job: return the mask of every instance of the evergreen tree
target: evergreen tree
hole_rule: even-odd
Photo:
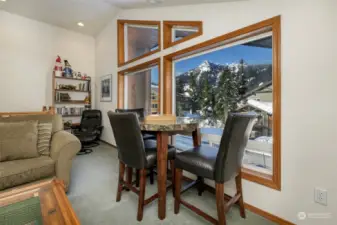
[[[190,74],[189,75],[189,88],[185,91],[188,93],[189,97],[189,99],[188,104],[189,108],[193,114],[197,112],[198,109],[200,109],[200,100],[199,89],[198,85],[197,76],[199,74],[192,73]]]
[[[176,115],[179,116],[183,116],[183,112],[189,109],[184,109],[184,106],[186,102],[186,99],[184,87],[184,83],[182,79],[179,79],[179,77],[177,77],[176,82]]]
[[[227,66],[221,74],[220,74],[217,91],[216,98],[216,105],[215,107],[218,118],[222,120],[224,122],[226,119],[228,112],[236,110],[237,106],[237,102],[239,97],[239,87],[237,78],[237,74],[233,71],[231,71]]]
[[[239,67],[238,72],[236,76],[237,81],[239,86],[238,89],[240,98],[244,96],[248,90],[249,80],[247,76],[245,63],[243,59],[241,59],[239,63]]]
[[[210,110],[212,110],[212,96],[211,89],[208,78],[208,77],[207,73],[206,76],[204,76],[201,82],[201,96],[200,100],[201,106],[202,115],[206,118],[209,113]]]

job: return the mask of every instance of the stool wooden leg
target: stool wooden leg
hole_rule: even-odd
[[[139,187],[140,179],[140,171],[138,168],[136,171],[136,187]]]
[[[118,203],[121,199],[121,195],[123,190],[123,185],[125,169],[125,164],[120,161],[119,166],[119,171],[118,186],[117,191],[116,200]]]
[[[142,169],[139,171],[140,175],[140,180],[139,197],[138,209],[137,220],[140,221],[141,221],[143,217],[144,201],[145,197],[146,181],[146,169]]]
[[[238,177],[237,175],[235,179],[236,181],[237,194],[240,194],[239,202],[240,210],[240,214],[242,218],[246,218],[246,215],[245,210],[243,197],[242,190],[242,181],[241,172],[240,170]]]
[[[150,175],[149,173],[150,177],[150,183],[151,185],[154,184],[154,169],[152,168],[150,168]]]
[[[173,198],[175,194],[175,171],[174,164],[174,160],[170,160],[171,177],[172,184],[172,188]]]
[[[217,206],[218,220],[218,224],[221,225],[226,225],[225,209],[224,194],[224,184],[222,183],[216,183],[216,202]]]
[[[198,191],[198,195],[201,196],[202,196],[202,192],[203,193],[205,189],[204,178],[202,177],[198,177],[198,182],[199,182],[197,187]]]
[[[126,183],[130,185],[132,184],[132,176],[133,168],[129,167],[127,167],[127,174]],[[127,191],[129,191],[128,187],[126,190]]]
[[[182,169],[177,169],[176,167],[175,172],[175,200],[174,209],[174,213],[177,214],[179,213],[181,198],[181,185],[182,173]]]

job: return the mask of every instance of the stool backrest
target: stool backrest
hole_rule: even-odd
[[[144,112],[144,108],[136,108],[134,109],[116,109],[115,112],[118,113],[126,113],[130,112],[138,114],[137,115],[139,120],[144,120],[145,116]]]
[[[215,182],[224,182],[228,181],[237,176],[240,169],[241,169],[244,152],[251,132],[256,120],[258,114],[251,112],[247,113],[229,113],[222,136],[216,161],[215,170]]]
[[[119,159],[128,166],[138,169],[144,169],[147,163],[144,144],[138,119],[135,113],[115,113],[109,110],[108,115],[113,132],[115,138],[118,151],[118,155]]]

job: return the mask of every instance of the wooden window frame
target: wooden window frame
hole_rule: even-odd
[[[124,96],[125,86],[125,77],[128,73],[132,73],[149,68],[153,66],[158,66],[158,114],[160,114],[161,94],[161,60],[160,58],[156,58],[147,62],[122,70],[118,72],[118,88],[117,92],[118,94],[117,103],[117,107],[120,109],[124,109],[125,105],[124,99],[125,95]]]
[[[194,38],[199,36],[203,34],[203,25],[202,21],[163,21],[163,27],[164,35],[163,33],[164,43],[164,49],[171,47],[176,45]],[[179,40],[175,41],[172,40],[172,31],[174,26],[187,26],[198,27],[198,32],[183,38]]]
[[[144,58],[161,51],[161,22],[159,21],[155,21],[135,20],[117,20],[117,37],[118,61],[118,67],[120,67],[136,61],[140,59]],[[128,40],[125,40],[125,24],[143,25],[147,25],[154,26],[152,25],[158,26],[158,49],[153,51],[151,51],[142,55],[127,61],[125,61],[125,42]]]
[[[242,175],[244,179],[269,187],[276,190],[281,190],[281,25],[281,17],[277,16],[243,28],[226,34],[176,52],[164,56],[163,93],[163,109],[164,114],[172,114],[172,91],[173,83],[172,85],[173,72],[172,68],[174,60],[215,48],[219,47],[219,43],[228,44],[267,32],[266,29],[272,31],[273,55],[272,64],[273,62],[273,138],[273,174],[271,175],[265,174],[245,168],[242,168]]]

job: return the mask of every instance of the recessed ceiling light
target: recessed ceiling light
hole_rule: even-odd
[[[5,2],[7,1],[5,0],[0,0],[0,1]]]
[[[80,22],[78,22],[77,25],[81,27],[84,27],[84,23]]]
[[[162,3],[165,1],[163,0],[149,0],[147,1],[151,4],[155,4]]]

